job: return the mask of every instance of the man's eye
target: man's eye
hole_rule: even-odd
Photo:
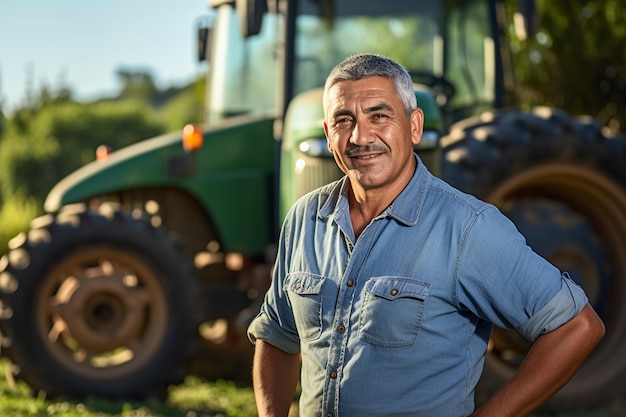
[[[351,119],[346,117],[346,118],[337,119],[335,125],[339,127],[344,127],[351,124]]]

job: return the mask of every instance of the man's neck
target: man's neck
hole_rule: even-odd
[[[379,191],[381,190],[372,190],[356,189],[352,188],[348,196],[350,211],[350,216],[356,239],[372,220],[381,214],[393,201],[397,197],[398,193],[391,193],[387,190]]]

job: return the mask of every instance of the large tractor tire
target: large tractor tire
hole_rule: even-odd
[[[586,290],[591,303],[604,321],[607,331],[605,338],[571,381],[556,395],[546,408],[561,409],[598,404],[618,397],[626,392],[623,379],[626,375],[626,298],[626,138],[607,136],[599,123],[590,119],[574,118],[561,111],[547,108],[538,108],[529,113],[513,110],[487,112],[478,118],[458,123],[443,140],[443,178],[460,189],[494,204],[512,220],[534,250],[565,271]],[[491,338],[484,371],[477,394],[478,403],[487,399],[511,377],[524,358],[530,346],[517,332],[495,328]]]
[[[27,382],[34,392],[43,392],[52,397],[80,398],[90,395],[112,398],[143,398],[154,395],[164,395],[168,386],[183,380],[186,352],[199,324],[193,320],[194,299],[199,292],[191,263],[187,261],[182,246],[162,230],[152,227],[149,222],[126,215],[111,204],[105,203],[96,210],[86,210],[84,205],[67,206],[57,216],[47,215],[33,221],[31,231],[12,239],[10,253],[0,261],[0,326],[3,355],[11,359],[15,376]]]

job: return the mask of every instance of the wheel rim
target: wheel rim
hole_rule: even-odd
[[[75,374],[93,380],[103,380],[120,377],[137,371],[152,357],[163,341],[167,325],[167,302],[157,275],[142,259],[120,250],[107,247],[96,246],[78,249],[59,263],[43,279],[37,294],[36,307],[37,330],[43,343],[58,363]]]
[[[626,324],[626,308],[622,307],[620,299],[625,293],[623,278],[626,274],[626,264],[624,256],[626,252],[626,198],[622,189],[609,178],[584,167],[556,163],[530,169],[504,182],[487,197],[488,201],[497,205],[503,213],[510,217],[523,234],[527,235],[530,246],[562,270],[573,271],[572,278],[584,287],[591,303],[604,320],[609,335],[612,329],[622,329]],[[563,391],[588,389],[590,384],[600,385],[620,371],[624,365],[606,359],[623,353],[625,341],[618,331],[616,337],[605,339],[579,372],[576,378],[584,379],[586,375],[593,374],[592,380],[587,380],[577,388],[576,384],[571,384]],[[489,353],[500,363],[509,367],[511,374],[523,360],[530,346],[518,333],[496,328],[490,341]],[[571,240],[559,240],[559,236],[567,236],[568,229]],[[539,239],[547,233],[551,234],[551,239]],[[571,233],[575,225],[580,229],[578,233]],[[579,232],[587,229],[587,234]]]

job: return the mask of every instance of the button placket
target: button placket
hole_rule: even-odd
[[[340,381],[340,375],[343,369],[344,353],[347,345],[348,333],[348,326],[350,322],[350,316],[353,306],[354,295],[357,288],[356,281],[361,273],[367,255],[374,244],[383,227],[382,222],[375,222],[366,228],[359,239],[359,244],[352,244],[347,235],[343,234],[348,252],[347,263],[343,272],[344,288],[340,287],[337,302],[338,307],[335,311],[333,322],[336,330],[335,334],[331,339],[331,347],[329,355],[329,362],[334,369],[327,374],[326,386],[324,392],[323,407],[328,410],[326,416],[333,417],[333,412],[337,412]]]

